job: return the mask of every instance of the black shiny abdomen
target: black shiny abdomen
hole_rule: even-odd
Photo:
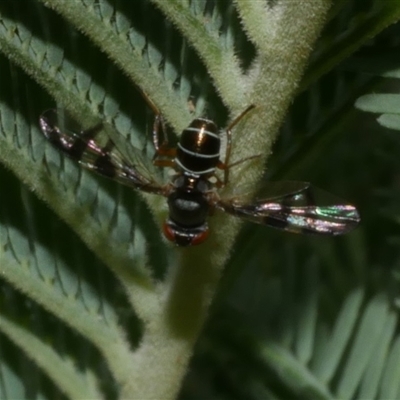
[[[216,125],[211,121],[200,119],[195,119],[182,133],[180,140],[181,146],[189,151],[206,155],[212,155],[219,154],[220,148],[220,139]]]
[[[200,175],[213,172],[220,159],[220,148],[221,142],[217,126],[211,121],[199,118],[192,121],[192,123],[183,131],[178,145],[176,159],[177,164],[185,171],[193,174]]]

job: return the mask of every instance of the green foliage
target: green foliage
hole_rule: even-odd
[[[399,257],[400,192],[398,187],[399,133],[382,127],[399,130],[399,24],[399,2],[372,0],[367,2],[315,0],[293,1],[134,0],[4,0],[0,2],[0,360],[0,398],[215,399],[400,398]],[[166,215],[165,198],[144,195],[85,171],[56,152],[39,131],[38,117],[46,108],[63,107],[86,128],[101,121],[114,140],[130,143],[152,158],[150,134],[153,117],[139,91],[146,92],[165,117],[171,136],[180,132],[194,116],[207,115],[223,127],[251,103],[257,108],[234,129],[233,162],[261,152],[263,156],[232,169],[230,185],[255,184],[261,179],[302,179],[349,199],[361,210],[362,225],[344,238],[301,237],[246,224],[239,233],[240,221],[217,212],[210,219],[211,237],[201,246],[180,250],[163,241],[159,227]],[[358,108],[381,114],[378,124],[353,108],[355,101]]]

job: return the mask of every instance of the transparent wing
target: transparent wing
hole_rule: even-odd
[[[299,233],[327,235],[337,235],[346,233],[355,228],[360,221],[360,217],[355,207],[321,190],[312,187],[309,183],[301,182],[280,182],[274,183],[266,182],[257,193],[253,201],[242,200],[238,194],[228,199],[222,197],[215,206],[231,214],[253,222],[292,232]]]
[[[125,185],[129,186],[153,193],[164,194],[165,190],[163,185],[157,181],[155,173],[151,172],[151,168],[148,161],[141,155],[138,149],[134,149],[132,145],[126,141],[123,146],[116,144],[104,130],[102,124],[99,124],[86,130],[82,130],[76,123],[76,122],[63,113],[57,113],[56,110],[51,109],[46,111],[41,115],[39,120],[41,129],[44,135],[55,148],[76,161],[87,169],[94,171],[101,175],[115,180]]]

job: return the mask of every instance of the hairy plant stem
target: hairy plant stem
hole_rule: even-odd
[[[186,371],[193,349],[206,318],[210,304],[216,292],[223,268],[230,254],[240,224],[231,217],[217,213],[210,220],[211,238],[199,247],[171,250],[176,253],[177,264],[168,272],[167,280],[160,288],[157,310],[146,324],[143,340],[133,357],[134,368],[129,374],[129,378],[124,386],[123,398],[152,399],[172,399],[176,397],[180,387],[180,383]],[[253,21],[249,7],[259,7],[259,2],[236,1],[244,24],[260,53],[249,76],[242,78],[247,84],[241,92],[241,98],[232,102],[232,115],[241,111],[237,109],[237,104],[243,104],[243,109],[251,102],[258,107],[245,122],[240,124],[240,135],[236,136],[235,140],[233,161],[253,155],[256,149],[267,155],[292,97],[295,93],[307,59],[322,26],[331,2],[310,0],[298,4],[292,1],[282,1],[274,10],[256,9],[257,21]],[[264,158],[241,166],[232,171],[232,182],[239,184],[256,181],[262,174]],[[269,33],[268,43],[259,44],[260,36],[264,41],[266,29]]]

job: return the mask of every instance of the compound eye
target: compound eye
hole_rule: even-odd
[[[163,225],[163,232],[165,237],[170,241],[174,243],[179,246],[191,246],[200,244],[208,238],[209,232],[208,227],[204,227],[200,230],[186,231],[182,231],[173,226],[173,222],[172,224],[171,221],[166,221]]]
[[[166,222],[164,222],[163,227],[163,232],[165,237],[170,241],[175,242],[175,230]]]
[[[200,244],[206,240],[208,238],[209,234],[209,230],[207,229],[202,232],[197,234],[192,238],[191,245],[196,245]]]

